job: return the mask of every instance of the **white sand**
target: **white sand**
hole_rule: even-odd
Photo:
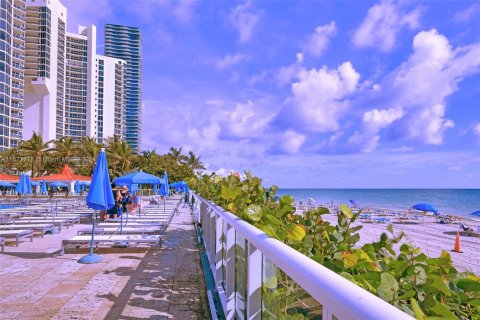
[[[462,230],[459,224],[443,224],[437,223],[435,217],[427,216],[419,221],[413,221],[403,222],[396,218],[384,216],[391,220],[386,223],[376,223],[364,222],[357,220],[353,225],[361,225],[364,227],[359,231],[360,237],[359,246],[369,242],[377,241],[382,233],[387,232],[387,225],[392,224],[395,235],[402,231],[406,234],[397,248],[403,243],[408,242],[419,248],[428,256],[434,258],[439,256],[442,250],[446,250],[450,253],[455,267],[460,271],[470,271],[480,276],[480,233],[468,234]],[[475,231],[480,224],[480,221],[463,218],[462,220],[465,226],[471,226]],[[460,234],[460,242],[462,253],[453,252],[457,230]],[[328,221],[334,225],[337,221],[337,216],[334,214],[323,215],[324,220]],[[378,217],[373,214],[372,217]]]

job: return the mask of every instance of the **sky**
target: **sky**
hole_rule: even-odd
[[[143,94],[142,149],[166,153],[171,146],[199,155],[209,171],[224,173],[249,171],[261,178],[266,186],[274,184],[284,188],[480,188],[480,2],[474,1],[244,1],[62,0],[68,9],[67,29],[74,32],[78,25],[96,24],[98,32],[98,53],[103,54],[103,32],[106,22],[139,27],[143,38]]]

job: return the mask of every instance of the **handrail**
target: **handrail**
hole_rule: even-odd
[[[278,240],[270,237],[265,233],[247,222],[229,212],[225,211],[220,207],[211,203],[200,196],[192,192],[198,203],[204,202],[212,210],[221,217],[250,243],[256,247],[265,256],[320,303],[339,319],[413,319],[412,317],[385,301],[353,283],[327,268]]]

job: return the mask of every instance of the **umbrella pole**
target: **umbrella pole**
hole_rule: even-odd
[[[80,260],[79,258],[78,263],[88,264],[95,263],[102,261],[102,257],[98,255],[93,253],[94,240],[95,230],[95,225],[96,215],[97,211],[95,210],[94,216],[92,218],[92,232],[90,246],[90,251],[89,255],[83,256]]]

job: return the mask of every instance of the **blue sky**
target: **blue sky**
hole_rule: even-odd
[[[78,24],[95,24],[98,29],[99,53],[103,53],[103,27],[107,22],[140,27],[143,35],[143,149],[155,149],[160,153],[166,153],[171,145],[198,154],[211,171],[224,172],[250,170],[268,185],[276,184],[282,187],[371,187],[378,188],[393,187],[480,188],[480,3],[476,1],[263,1],[111,1],[63,0],[68,9],[68,30],[75,30]]]

